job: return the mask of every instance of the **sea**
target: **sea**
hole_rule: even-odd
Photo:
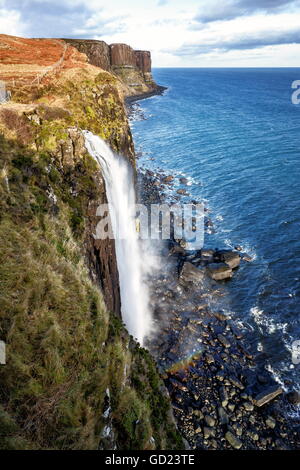
[[[168,88],[164,94],[146,99],[135,104],[135,112],[131,124],[136,150],[140,154],[137,166],[175,176],[173,191],[184,187],[193,199],[204,201],[214,228],[205,232],[205,248],[229,249],[240,245],[253,262],[242,262],[231,281],[221,283],[226,294],[219,301],[218,308],[233,319],[244,331],[250,348],[285,389],[300,389],[300,363],[297,348],[300,344],[300,106],[292,103],[293,82],[300,79],[300,68],[209,68],[158,68],[153,70],[155,82]],[[187,187],[179,183],[182,176],[188,180]]]

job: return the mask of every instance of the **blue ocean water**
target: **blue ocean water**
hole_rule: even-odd
[[[143,100],[140,105],[147,119],[133,121],[132,128],[137,150],[142,150],[139,166],[155,169],[160,168],[167,173],[188,177],[191,184],[187,189],[193,197],[206,200],[216,233],[205,235],[205,248],[223,248],[242,245],[247,253],[253,257],[253,263],[244,262],[235,274],[234,278],[225,285],[226,293],[223,309],[246,329],[251,347],[259,353],[259,357],[281,382],[292,380],[296,388],[300,385],[300,366],[292,362],[292,342],[300,339],[300,156],[299,140],[300,136],[300,106],[291,104],[292,81],[300,79],[300,69],[154,69],[154,77],[157,83],[169,87],[165,95]]]

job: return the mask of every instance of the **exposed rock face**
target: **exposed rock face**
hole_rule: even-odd
[[[196,284],[202,281],[204,276],[204,272],[197,268],[191,263],[189,262],[185,262],[182,268],[180,275],[180,280],[183,282],[191,282]]]
[[[100,67],[105,70],[109,71],[111,67],[110,51],[110,47],[106,42],[97,40],[69,39],[63,39],[65,41],[73,46],[88,57],[89,63],[95,66]]]
[[[213,263],[208,266],[207,270],[209,275],[212,279],[217,281],[222,280],[228,279],[232,277],[233,273],[232,274],[232,269],[224,263]]]
[[[113,67],[118,66],[116,67],[121,66],[136,67],[136,60],[135,51],[129,46],[125,44],[117,43],[110,45],[111,62],[111,66]]]
[[[144,73],[151,73],[151,53],[148,51],[142,51],[138,50],[140,51],[135,51],[136,60],[136,64],[139,70],[140,70]]]

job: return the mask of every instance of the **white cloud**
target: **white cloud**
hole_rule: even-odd
[[[0,30],[2,34],[6,34],[11,35],[20,36],[24,34],[25,28],[24,22],[21,20],[21,16],[19,12],[14,10],[9,10],[1,7],[0,12]],[[3,5],[3,1],[0,5],[1,6]]]

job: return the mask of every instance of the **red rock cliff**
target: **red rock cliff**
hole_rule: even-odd
[[[151,54],[149,51],[145,51],[137,50],[139,51],[135,51],[136,62],[137,68],[143,72],[144,73],[151,73]]]
[[[118,66],[127,66],[136,67],[136,60],[135,51],[129,46],[125,44],[121,44],[117,43],[118,44],[114,44],[110,45],[111,63],[111,67]]]

